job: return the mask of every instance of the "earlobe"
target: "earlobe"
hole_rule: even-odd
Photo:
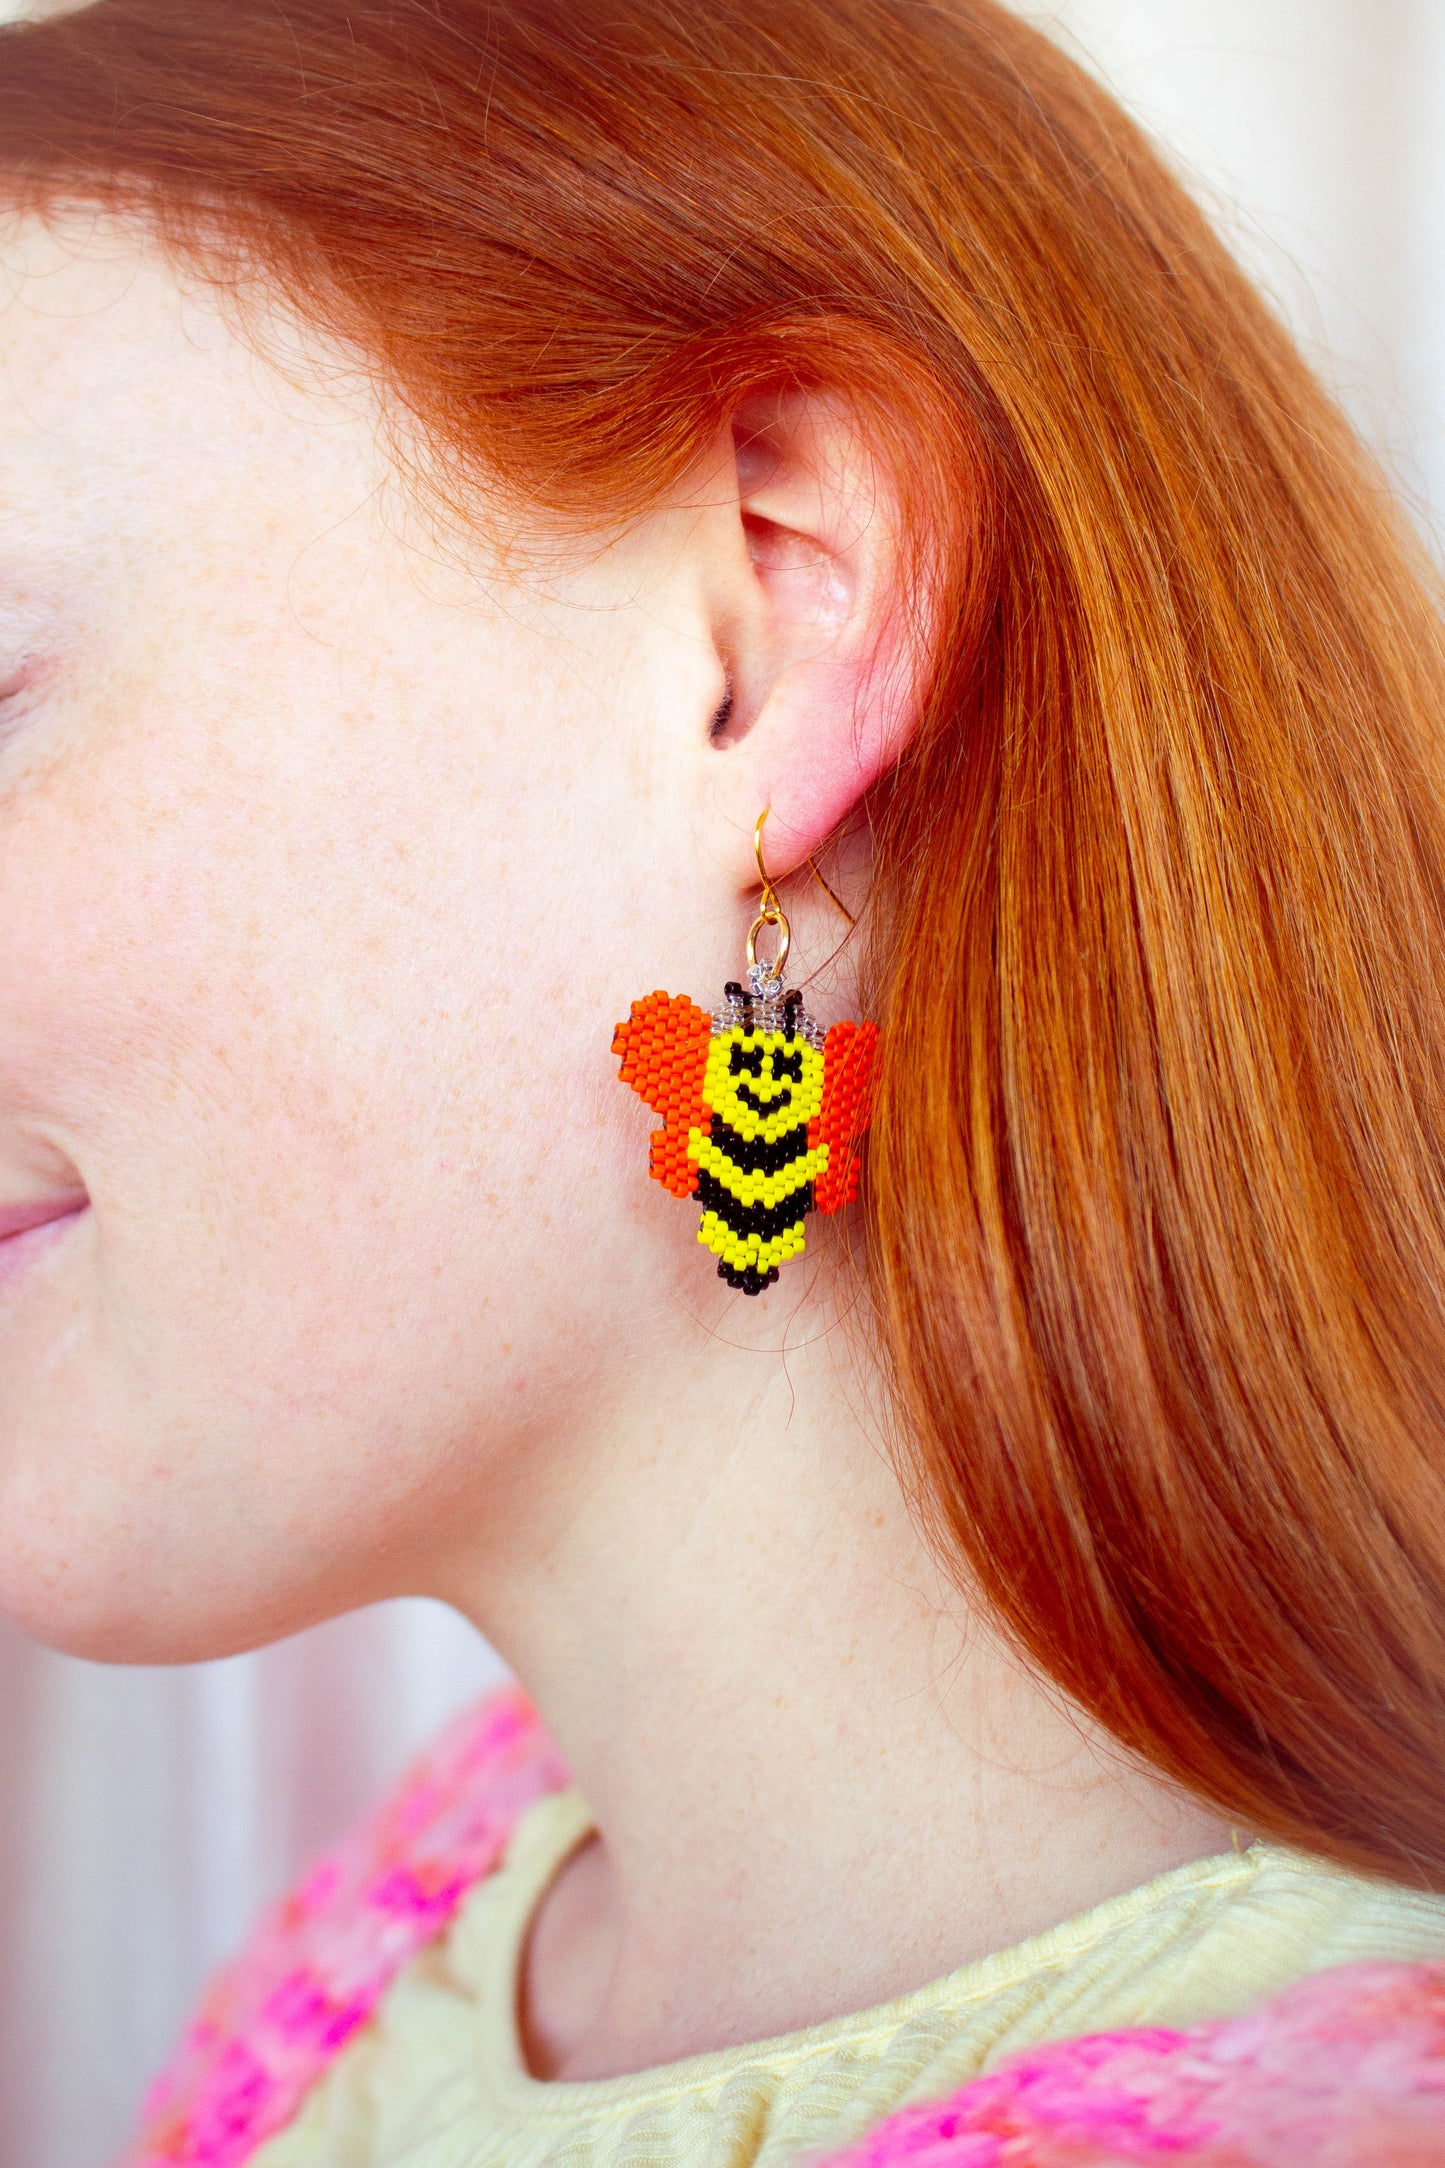
[[[898,757],[913,726],[926,663],[910,596],[897,489],[862,415],[839,394],[821,391],[761,394],[741,410],[735,422],[736,518],[747,570],[739,576],[735,554],[717,618],[730,690],[724,715],[715,718],[708,745],[712,805],[736,840],[725,845],[742,887],[752,878],[751,834],[760,808],[769,807],[769,859],[779,879],[815,853]]]

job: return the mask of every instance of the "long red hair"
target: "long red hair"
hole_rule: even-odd
[[[866,1188],[874,1303],[921,1509],[1027,1652],[1130,1748],[1241,1823],[1363,1868],[1445,1887],[1445,660],[1429,572],[1346,426],[1179,185],[1108,96],[1039,34],[982,0],[101,0],[82,13],[0,34],[0,157],[15,197],[135,205],[213,269],[258,273],[369,358],[460,489],[470,468],[575,518],[617,518],[684,472],[748,389],[770,382],[842,384],[892,441],[942,628],[926,714],[875,806],[875,991],[889,1030]]]

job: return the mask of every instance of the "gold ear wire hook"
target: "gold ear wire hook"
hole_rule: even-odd
[[[770,812],[770,807],[765,807],[759,815],[755,825],[754,840],[754,851],[762,892],[761,902],[764,907],[776,907],[777,901],[776,894],[764,861],[762,845],[762,831]]]
[[[770,807],[765,807],[759,816],[755,828],[754,843],[755,855],[762,891],[761,902],[765,912],[769,909],[779,909],[777,896],[764,861],[762,847],[762,831],[770,812]],[[856,919],[819,870],[811,855],[806,861],[809,871],[850,927],[856,925]],[[776,923],[769,917],[766,922]]]
[[[791,943],[790,927],[767,871],[762,852],[762,830],[770,808],[764,808],[755,825],[754,848],[762,889],[758,912],[747,935],[746,952],[749,967],[756,968],[759,962],[756,945],[759,933],[767,926],[775,927],[779,937],[778,949],[770,964],[763,967],[767,978],[775,984],[781,979]]]
[[[856,926],[856,919],[819,870],[813,858],[809,856],[807,865],[815,880],[823,890],[850,928]]]

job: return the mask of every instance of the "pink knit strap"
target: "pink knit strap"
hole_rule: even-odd
[[[819,2164],[819,2168],[1131,2168],[1136,2162],[1171,2168],[1419,2168],[1445,2163],[1445,1964],[1348,1966],[1309,1977],[1238,2018],[1180,2031],[1144,2028],[1057,2043],[1011,2058],[943,2103],[904,2111],[881,2123],[862,2144]]]
[[[419,1760],[399,1789],[266,1917],[240,1956],[216,1978],[171,2065],[151,2089],[142,2112],[142,2136],[116,2168],[235,2168],[294,2117],[307,2092],[353,2034],[366,2022],[401,1969],[450,1922],[467,1893],[499,1864],[517,1821],[538,1798],[565,1787],[569,1777],[528,1699],[509,1687],[456,1720]]]

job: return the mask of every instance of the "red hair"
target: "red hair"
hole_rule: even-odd
[[[1363,1868],[1445,1887],[1445,1022],[1445,657],[1426,569],[1352,435],[1181,188],[1102,89],[993,0],[358,0],[101,0],[80,14],[0,33],[0,158],[21,201],[133,205],[211,264],[250,266],[366,354],[443,457],[580,518],[619,517],[681,474],[750,388],[773,382],[843,385],[889,439],[941,594],[937,665],[918,733],[875,803],[876,994],[889,1024],[866,1191],[875,1304],[920,1508],[1026,1651],[1131,1749],[1239,1822]]]

